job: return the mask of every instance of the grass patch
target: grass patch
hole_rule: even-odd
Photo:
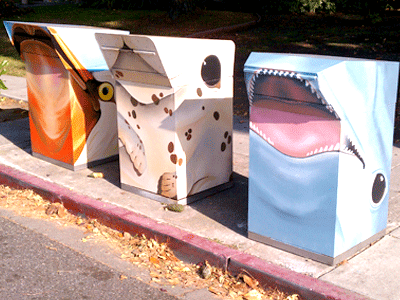
[[[7,19],[28,22],[36,22],[93,26],[127,30],[134,34],[156,35],[167,36],[185,36],[200,31],[248,22],[253,20],[253,15],[245,13],[221,12],[217,11],[198,11],[194,14],[184,16],[174,21],[169,18],[166,12],[162,11],[153,11],[139,10],[135,11],[121,10],[109,10],[101,9],[81,8],[74,5],[61,5],[57,6],[45,6],[33,8],[33,12],[23,16]],[[24,64],[21,60],[18,54],[10,42],[4,26],[0,26],[0,62],[4,59],[9,61],[6,75],[25,76]],[[1,23],[5,19],[0,19]]]
[[[248,103],[243,76],[243,67],[247,58],[251,52],[267,52],[312,54],[375,59],[394,61],[400,61],[400,42],[398,35],[400,28],[400,11],[387,11],[381,22],[374,24],[359,16],[337,14],[333,15],[314,14],[302,15],[286,15],[266,16],[260,24],[251,28],[229,32],[219,32],[205,37],[209,38],[226,39],[233,40],[236,45],[235,70],[234,77],[234,114],[248,115]],[[182,16],[176,20],[171,20],[165,11],[150,11],[140,10],[136,11],[81,8],[73,5],[35,7],[31,13],[14,19],[21,21],[26,21],[85,25],[127,30],[134,34],[138,34],[183,37],[202,31],[245,23],[256,19],[252,14],[237,12],[198,10],[192,14]],[[7,74],[20,76],[24,76],[23,64],[14,48],[10,43],[4,27],[0,25],[0,60],[5,59],[9,60]],[[396,129],[400,127],[400,117],[396,117]],[[400,142],[400,128],[394,136]]]

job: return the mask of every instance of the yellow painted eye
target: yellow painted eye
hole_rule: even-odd
[[[113,98],[114,92],[113,86],[109,83],[107,82],[105,82],[101,84],[98,89],[98,93],[101,100],[106,101],[108,101],[112,99]]]

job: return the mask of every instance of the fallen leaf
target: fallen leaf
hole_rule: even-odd
[[[205,261],[203,266],[201,270],[201,274],[204,279],[208,279],[211,275],[212,271],[211,266],[209,265],[207,261]]]
[[[120,278],[121,281],[127,279],[128,277],[124,275],[121,275]]]
[[[238,294],[237,293],[233,291],[229,291],[228,294],[228,296],[232,298],[236,298]]]
[[[221,294],[219,293],[221,292],[214,287],[212,286],[211,285],[208,289],[209,291],[217,295]]]
[[[159,265],[157,264],[160,264],[160,262],[157,258],[153,257],[150,257],[149,259],[151,263]]]
[[[218,279],[219,283],[223,284],[224,283],[224,279],[225,279],[223,275],[221,275],[221,277],[220,275]]]
[[[178,204],[169,204],[164,208],[170,211],[179,212],[183,212],[185,207],[184,205]]]
[[[168,279],[168,282],[173,285],[178,285],[180,282],[181,281],[177,278],[173,278],[175,279]]]
[[[65,217],[67,215],[67,211],[61,204],[59,208],[58,207],[57,215],[61,218]]]
[[[87,243],[87,239],[86,238],[82,238],[81,241],[85,243],[86,241]]]
[[[289,296],[285,299],[290,300],[298,300],[299,299],[299,295],[298,294],[294,294]]]
[[[123,235],[124,238],[128,240],[129,240],[133,237],[132,236],[130,233],[126,232],[124,232]]]
[[[104,178],[104,176],[102,172],[92,172],[92,173],[88,175],[88,177],[95,178]]]
[[[340,266],[348,263],[348,260],[346,259],[344,260],[337,265]]]
[[[245,274],[243,276],[243,280],[247,285],[253,289],[257,287],[259,283],[258,282],[258,281],[250,277]]]
[[[160,276],[160,274],[156,272],[152,272],[154,271],[150,272],[150,276],[155,278],[159,278]]]
[[[254,289],[247,293],[248,294],[243,295],[243,298],[246,300],[261,300],[262,298],[262,294],[256,290],[255,291]]]
[[[58,207],[53,203],[51,204],[47,207],[47,208],[45,212],[48,215],[52,215],[57,213],[58,211]]]
[[[191,269],[189,267],[185,267],[180,270],[183,272],[191,272]]]

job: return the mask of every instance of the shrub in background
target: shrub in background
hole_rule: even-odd
[[[24,14],[30,12],[31,10],[26,8],[22,8],[18,7],[14,1],[10,0],[0,0],[0,19],[7,17],[16,16]]]

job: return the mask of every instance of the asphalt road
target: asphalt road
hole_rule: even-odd
[[[166,291],[152,286],[129,275],[129,271],[125,269],[115,269],[102,262],[90,257],[85,254],[47,236],[57,235],[56,230],[63,231],[64,235],[71,233],[68,238],[70,244],[79,244],[79,233],[57,228],[47,222],[18,217],[7,216],[8,212],[0,211],[0,299],[97,299],[133,299],[137,300],[144,299],[178,299]],[[107,257],[107,252],[103,250],[103,258]],[[47,231],[46,235],[35,230]],[[99,245],[91,245],[91,247],[103,248]],[[126,276],[126,279],[121,279],[121,275]]]

